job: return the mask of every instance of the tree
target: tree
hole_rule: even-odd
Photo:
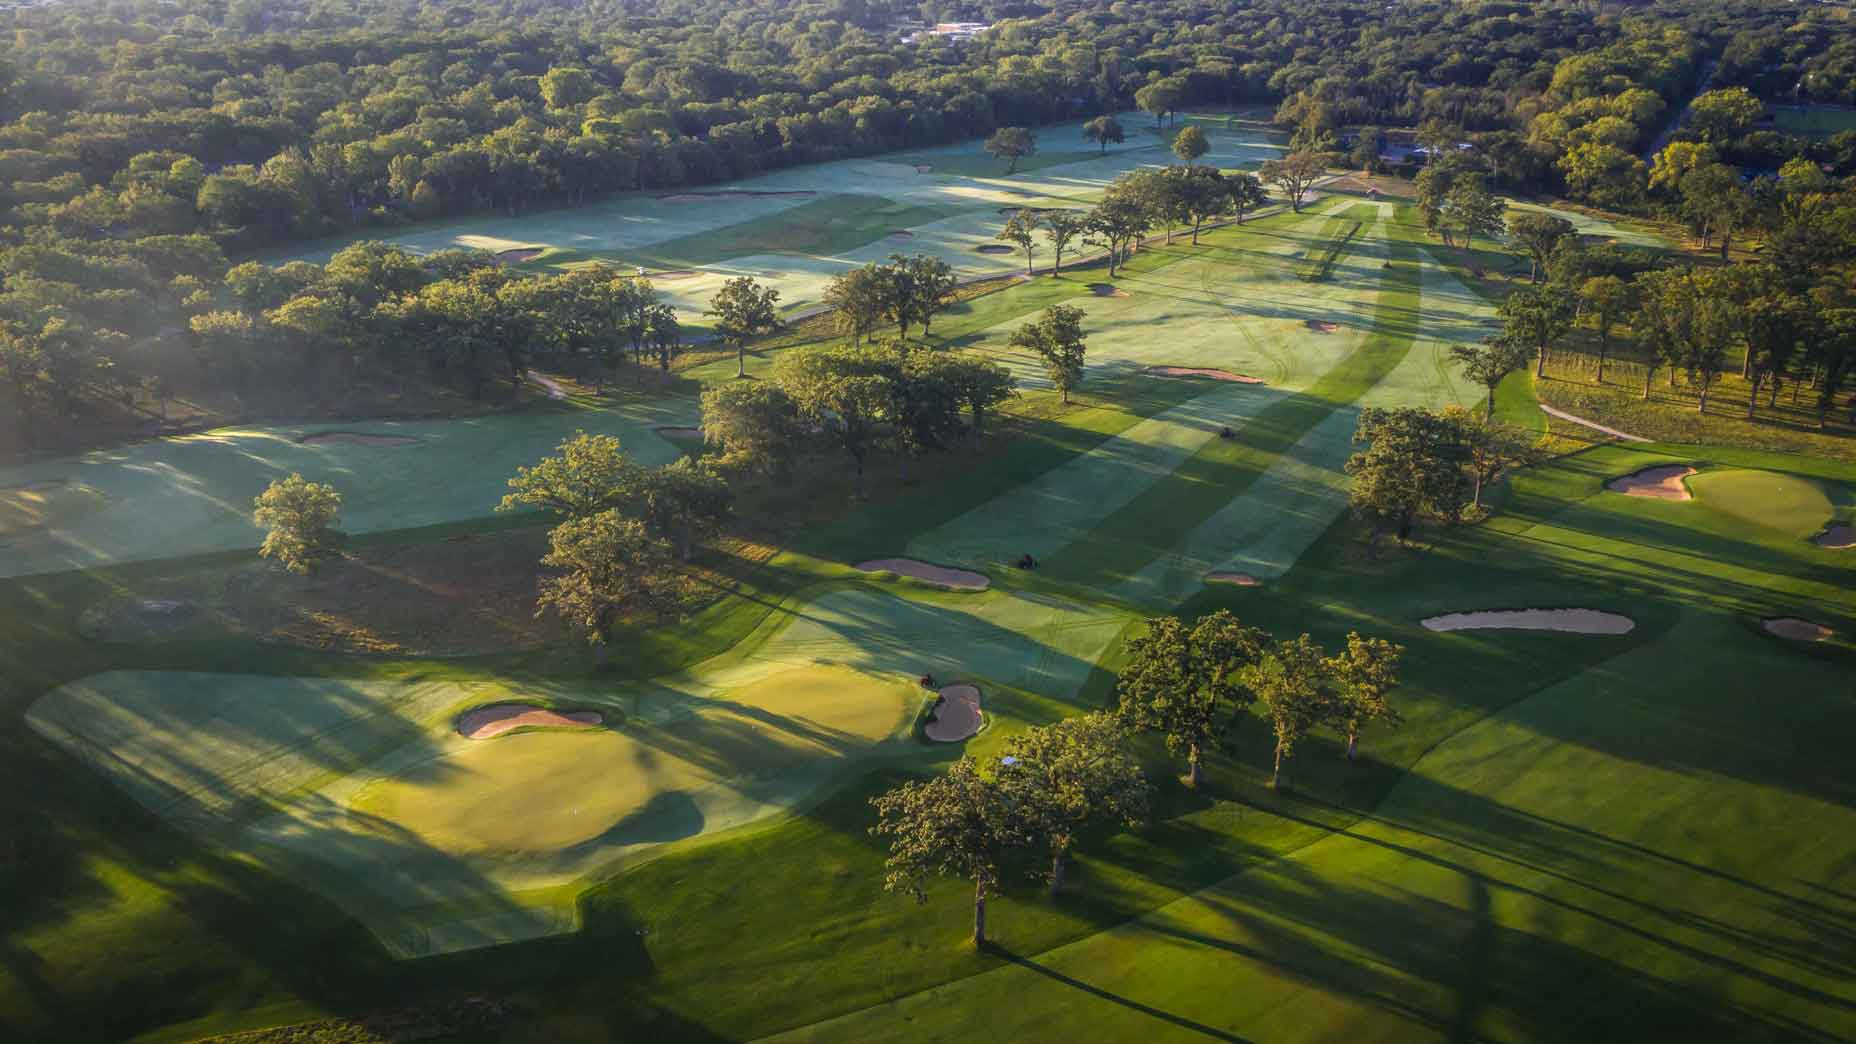
[[[945,261],[931,254],[919,253],[907,256],[892,253],[888,267],[899,275],[897,285],[906,290],[905,298],[907,310],[922,325],[924,336],[929,332],[933,315],[950,299],[959,284],[951,266]]]
[[[1151,228],[1153,219],[1131,183],[1124,179],[1117,181],[1088,215],[1086,230],[1087,238],[1105,248],[1108,254],[1110,278],[1114,278],[1119,264],[1130,247]]]
[[[1092,822],[1103,820],[1136,827],[1146,815],[1149,787],[1137,761],[1125,751],[1123,727],[1114,714],[1095,712],[1032,728],[1009,740],[1004,748],[999,778],[1027,819],[1028,833],[1044,842],[1052,862],[1049,878],[1051,895],[1057,895],[1063,886],[1068,855],[1078,833]]]
[[[1232,205],[1231,186],[1217,169],[1188,167],[1177,180],[1176,191],[1181,207],[1192,230],[1192,244],[1198,245],[1200,231],[1205,223],[1230,212]]]
[[[1197,159],[1205,155],[1210,149],[1209,142],[1203,130],[1195,125],[1188,125],[1177,133],[1172,144],[1172,151],[1186,166],[1191,167]]]
[[[701,394],[702,429],[706,442],[722,447],[722,461],[729,466],[765,472],[782,471],[803,431],[795,404],[782,388],[771,382],[734,382],[706,387]]]
[[[1350,761],[1355,759],[1359,734],[1370,723],[1380,720],[1395,726],[1402,719],[1386,697],[1398,684],[1397,669],[1404,650],[1402,646],[1380,638],[1365,638],[1353,631],[1347,635],[1347,648],[1326,661],[1325,672],[1335,683],[1337,691],[1333,706],[1334,724],[1347,736],[1346,757]]]
[[[581,105],[592,99],[598,90],[597,84],[586,70],[577,68],[556,67],[540,77],[539,86],[546,104],[551,109],[570,108]]]
[[[691,558],[695,539],[719,532],[733,513],[733,493],[723,476],[707,461],[683,457],[663,467],[647,471],[639,485],[639,498],[645,522],[654,534],[668,541],[674,541],[681,559],[686,562]]]
[[[1684,370],[1691,382],[1700,385],[1698,412],[1705,412],[1711,387],[1724,368],[1729,350],[1739,331],[1730,275],[1666,269],[1640,276],[1640,318],[1633,326],[1644,340],[1671,369],[1671,383],[1677,368]]]
[[[983,146],[985,151],[994,157],[1008,161],[1007,177],[1015,173],[1022,158],[1036,153],[1036,134],[1024,127],[1005,127],[996,130]]]
[[[1277,186],[1288,199],[1294,212],[1299,213],[1300,206],[1311,185],[1325,173],[1325,162],[1319,154],[1311,152],[1288,153],[1282,160],[1266,160],[1259,169],[1259,176],[1262,181]]]
[[[1451,358],[1461,366],[1469,379],[1484,386],[1487,392],[1486,403],[1486,415],[1492,418],[1495,407],[1496,390],[1507,375],[1523,369],[1532,351],[1526,344],[1505,335],[1487,337],[1479,344],[1456,344],[1451,347]]]
[[[971,757],[962,757],[942,775],[924,781],[908,782],[872,800],[879,817],[872,835],[889,838],[884,889],[908,893],[920,903],[926,902],[926,878],[947,875],[974,883],[974,925],[972,939],[976,946],[986,945],[986,901],[999,887],[1002,860],[1014,849],[1028,846],[1032,840],[1029,821],[1003,785],[982,775]]]
[[[1646,180],[1646,168],[1642,161],[1616,145],[1588,141],[1572,147],[1558,162],[1570,193],[1594,205],[1606,209],[1627,209],[1640,199]]]
[[[516,476],[507,482],[513,491],[503,497],[496,510],[510,511],[528,507],[539,507],[569,518],[582,518],[632,504],[639,492],[643,472],[623,451],[618,437],[607,435],[590,435],[582,431],[558,445],[556,454],[544,458],[532,467],[519,465]]]
[[[542,565],[560,572],[541,580],[537,614],[552,611],[578,629],[599,649],[602,664],[611,627],[623,611],[655,611],[671,601],[672,556],[669,546],[638,520],[627,518],[614,508],[588,515],[570,518],[550,531],[550,550],[541,560]]]
[[[1107,144],[1122,144],[1125,140],[1125,130],[1113,115],[1101,115],[1084,123],[1083,132],[1085,139],[1099,144],[1101,153],[1105,156]]]
[[[1673,194],[1678,193],[1682,179],[1695,169],[1717,163],[1719,158],[1713,145],[1704,142],[1672,141],[1656,157],[1649,173],[1648,188]]]
[[[880,423],[890,405],[895,353],[867,346],[863,348],[819,348],[785,353],[776,363],[775,380],[797,406],[802,417],[825,432],[853,459],[857,498],[863,498],[865,465]]]
[[[1032,259],[1039,222],[1037,214],[1029,208],[1021,208],[1013,214],[1001,230],[997,233],[996,238],[1016,244],[1025,254],[1027,276],[1032,274]]]
[[[1140,109],[1153,115],[1156,120],[1156,128],[1162,126],[1165,118],[1175,110],[1183,96],[1183,90],[1178,82],[1170,80],[1160,80],[1142,87],[1135,92],[1135,103]]]
[[[682,327],[673,309],[667,303],[655,302],[648,309],[645,323],[646,343],[657,358],[661,372],[669,373],[672,358],[681,350]]]
[[[1493,236],[1503,229],[1506,203],[1486,190],[1480,175],[1471,174],[1460,178],[1453,184],[1444,206],[1444,227],[1460,235],[1465,248],[1470,248],[1476,235]]]
[[[1549,261],[1560,247],[1571,239],[1576,228],[1567,220],[1541,211],[1524,211],[1507,222],[1507,233],[1528,251],[1530,258],[1530,283],[1538,283]]]
[[[1052,277],[1060,274],[1062,256],[1068,245],[1084,234],[1088,226],[1088,219],[1085,214],[1066,210],[1058,210],[1046,214],[1043,221],[1043,228],[1053,250],[1053,260]]]
[[[1461,406],[1452,405],[1444,410],[1445,418],[1456,426],[1458,438],[1463,448],[1466,466],[1472,481],[1471,512],[1479,517],[1482,510],[1480,499],[1485,488],[1513,470],[1538,463],[1542,458],[1538,445],[1538,437],[1533,431],[1497,423],[1488,417],[1479,418]]]
[[[342,500],[340,495],[331,485],[309,482],[294,472],[287,478],[273,481],[254,501],[254,523],[269,530],[259,550],[262,557],[275,558],[290,572],[305,574],[312,572],[318,562],[333,546],[337,535],[335,529]]]
[[[1700,166],[1686,174],[1679,183],[1683,210],[1692,225],[1702,233],[1704,247],[1712,236],[1720,235],[1720,260],[1729,261],[1733,237],[1737,230],[1752,219],[1754,212],[1753,198],[1734,167],[1714,162]]]
[[[1244,672],[1257,661],[1267,637],[1262,631],[1244,626],[1232,613],[1221,610],[1200,619],[1190,630],[1176,616],[1151,619],[1147,633],[1128,641],[1128,661],[1118,680],[1119,715],[1128,728],[1162,733],[1170,752],[1187,758],[1187,785],[1195,787],[1201,782],[1203,753],[1220,746],[1237,718],[1256,698],[1245,682]]]
[[[1629,285],[1615,275],[1599,275],[1588,278],[1581,284],[1578,291],[1581,314],[1591,319],[1600,339],[1596,383],[1602,384],[1612,330],[1630,305],[1631,291]]]
[[[989,359],[964,353],[945,355],[944,377],[951,383],[956,397],[970,412],[975,439],[983,438],[984,420],[988,411],[1017,395],[1014,378],[1010,370]]]
[[[1012,347],[1033,352],[1044,361],[1047,376],[1060,392],[1062,403],[1068,405],[1070,392],[1079,385],[1083,375],[1086,350],[1081,328],[1084,313],[1079,309],[1062,305],[1054,305],[1047,308],[1039,319],[1022,326],[1012,334],[1009,342]]]
[[[710,307],[705,314],[717,317],[717,332],[725,342],[734,345],[737,351],[738,377],[745,377],[745,346],[749,339],[776,331],[781,325],[776,309],[780,293],[777,289],[762,286],[751,276],[739,276],[728,280],[712,299]]]
[[[1764,106],[1746,87],[1735,86],[1706,92],[1694,98],[1690,103],[1689,112],[1691,122],[1708,142],[1718,144],[1728,143],[1745,135],[1763,114]]]
[[[1576,315],[1576,310],[1571,294],[1562,287],[1549,285],[1517,289],[1501,302],[1496,311],[1504,323],[1503,336],[1533,349],[1537,354],[1536,377],[1544,377],[1544,369],[1550,349],[1569,329]]]
[[[1347,460],[1344,470],[1352,479],[1348,495],[1355,513],[1371,522],[1373,545],[1386,528],[1391,527],[1402,542],[1418,519],[1424,517],[1447,521],[1457,518],[1462,500],[1464,454],[1457,429],[1446,418],[1422,409],[1408,407],[1389,410],[1368,408],[1361,411],[1354,440],[1367,446]]]
[[[1239,225],[1243,224],[1246,213],[1259,208],[1267,204],[1268,198],[1262,184],[1254,174],[1241,171],[1229,175],[1225,181],[1231,209],[1235,214]]]
[[[822,295],[823,302],[834,309],[834,318],[839,329],[848,335],[853,346],[860,344],[863,337],[874,329],[885,313],[887,287],[884,273],[874,264],[867,264],[858,268],[842,272],[829,280]]]
[[[1294,639],[1278,642],[1245,672],[1246,682],[1263,705],[1272,725],[1275,741],[1271,788],[1281,787],[1284,762],[1293,758],[1296,744],[1318,725],[1335,715],[1334,702],[1326,687],[1328,663],[1321,648],[1305,633]]]

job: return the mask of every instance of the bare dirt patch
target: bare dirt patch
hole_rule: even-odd
[[[1823,641],[1833,636],[1834,631],[1829,627],[1797,617],[1774,617],[1762,619],[1762,626],[1767,632],[1793,641]]]
[[[1856,547],[1856,528],[1848,525],[1836,524],[1828,527],[1813,537],[1813,542],[1821,547],[1840,550]]]
[[[1247,573],[1237,572],[1219,571],[1206,574],[1206,582],[1229,584],[1247,587],[1260,586],[1260,581],[1255,577]]]
[[[1010,245],[1004,244],[984,244],[975,248],[977,252],[984,254],[996,255],[1013,253],[1016,248]]]
[[[460,716],[456,723],[457,732],[467,739],[480,740],[489,739],[524,727],[562,727],[577,728],[598,727],[603,721],[602,715],[594,711],[559,712],[551,709],[520,703],[499,703],[476,708]]]
[[[856,563],[855,569],[867,572],[889,572],[960,590],[983,590],[990,586],[990,580],[983,574],[971,571],[941,566],[908,558],[884,558]]]
[[[1591,609],[1569,608],[1482,611],[1446,614],[1427,618],[1421,621],[1426,630],[1441,632],[1486,629],[1529,630],[1545,630],[1579,634],[1618,635],[1630,632],[1635,626],[1633,620],[1620,614]]]
[[[811,198],[816,196],[817,192],[809,190],[781,191],[736,191],[729,191],[669,194],[657,197],[660,201],[674,203],[693,203],[764,198]]]
[[[938,704],[923,727],[923,733],[929,740],[937,742],[960,742],[977,734],[983,722],[981,707],[981,692],[976,685],[961,683],[940,688]]]
[[[1154,375],[1172,377],[1199,377],[1245,384],[1260,384],[1264,383],[1261,379],[1218,369],[1166,366],[1152,366],[1145,371]]]
[[[496,252],[494,256],[498,263],[505,264],[514,264],[528,261],[537,257],[543,252],[543,248],[516,248]]]
[[[421,441],[418,437],[384,434],[338,431],[306,434],[298,439],[299,443],[308,445],[329,444],[345,444],[378,447],[402,447],[416,444]]]
[[[1315,332],[1326,334],[1335,333],[1340,329],[1338,324],[1330,321],[1311,319],[1305,321],[1306,328]]]
[[[1631,496],[1684,501],[1691,500],[1692,496],[1684,481],[1687,477],[1697,473],[1695,468],[1685,465],[1664,465],[1643,469],[1634,473],[1609,480],[1605,485],[1608,490]]]
[[[1106,283],[1090,283],[1087,288],[1097,296],[1115,298],[1127,298],[1131,295],[1119,287]]]

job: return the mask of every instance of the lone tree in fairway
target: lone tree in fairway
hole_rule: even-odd
[[[1209,151],[1209,142],[1203,130],[1196,125],[1188,125],[1177,133],[1172,144],[1172,151],[1188,168]]]
[[[1486,388],[1486,413],[1490,418],[1494,414],[1496,389],[1509,374],[1523,369],[1531,353],[1529,347],[1505,335],[1486,337],[1479,345],[1457,344],[1451,347],[1451,358],[1460,365],[1468,378]]]
[[[1345,756],[1350,761],[1355,759],[1359,734],[1365,726],[1375,721],[1383,721],[1390,725],[1400,724],[1401,717],[1388,701],[1386,696],[1398,685],[1397,668],[1404,650],[1402,646],[1379,638],[1365,638],[1351,631],[1347,637],[1347,648],[1327,661],[1326,670],[1337,686],[1333,712],[1334,723],[1347,737]]]
[[[984,144],[985,151],[995,157],[1008,160],[1007,176],[1015,173],[1019,163],[1024,157],[1034,154],[1036,150],[1036,135],[1025,127],[1005,127],[997,130]]]
[[[1016,244],[1025,254],[1027,276],[1033,274],[1032,259],[1035,246],[1035,236],[1040,224],[1036,213],[1027,208],[1022,208],[1015,213],[997,234],[996,238]]]
[[[926,880],[932,876],[952,876],[974,884],[974,924],[972,940],[977,947],[986,945],[986,900],[998,890],[1003,858],[1013,849],[1027,846],[1032,840],[1024,814],[1001,784],[982,776],[972,758],[963,756],[943,775],[924,781],[906,783],[872,800],[880,818],[872,833],[889,839],[885,890],[905,892],[923,904],[926,900]]]
[[[254,523],[269,530],[260,550],[261,557],[276,558],[290,572],[308,575],[332,546],[342,498],[332,486],[308,481],[294,473],[287,478],[274,481],[254,502]]]
[[[1052,276],[1057,277],[1060,273],[1062,256],[1069,244],[1085,233],[1088,227],[1088,217],[1082,213],[1059,210],[1046,215],[1043,221],[1043,228],[1053,250],[1053,263]]]
[[[1463,455],[1458,428],[1447,419],[1422,409],[1409,407],[1390,410],[1371,408],[1361,411],[1354,440],[1368,445],[1345,463],[1345,471],[1352,478],[1349,494],[1354,512],[1372,523],[1372,546],[1388,526],[1404,541],[1418,518],[1456,519],[1462,501]]]
[[[710,308],[704,313],[717,317],[717,331],[726,343],[734,345],[737,351],[738,370],[737,377],[745,377],[745,345],[749,339],[779,330],[780,324],[775,307],[780,295],[777,289],[762,286],[750,276],[740,276],[728,280],[712,299]]]
[[[1294,212],[1299,213],[1302,202],[1313,182],[1322,176],[1325,171],[1325,164],[1319,154],[1308,152],[1289,153],[1284,159],[1265,161],[1258,170],[1262,181],[1276,185],[1288,199]]]
[[[1115,117],[1103,114],[1088,121],[1083,126],[1083,132],[1086,139],[1099,144],[1101,154],[1105,155],[1107,145],[1111,143],[1120,144],[1125,141],[1125,130]]]
[[[1255,662],[1268,636],[1257,629],[1246,627],[1226,610],[1203,617],[1190,631],[1175,616],[1151,619],[1148,633],[1129,641],[1129,662],[1122,670],[1118,685],[1120,718],[1130,729],[1161,732],[1171,753],[1187,757],[1187,786],[1197,787],[1202,777],[1202,756],[1206,750],[1221,746],[1235,718],[1256,699],[1243,676]]]
[[[1124,729],[1112,714],[1096,712],[1032,728],[1012,739],[1004,748],[1000,779],[1027,818],[1030,833],[1044,842],[1052,859],[1049,880],[1051,895],[1056,895],[1063,885],[1068,854],[1078,832],[1094,821],[1110,821],[1131,827],[1138,825],[1146,813],[1149,788],[1137,762],[1124,750]]]
[[[1083,374],[1086,350],[1081,331],[1082,311],[1069,306],[1054,305],[1049,307],[1037,321],[1022,326],[1012,334],[1009,342],[1012,347],[1034,352],[1044,360],[1048,377],[1060,392],[1062,403],[1070,404],[1070,391],[1080,384]]]
[[[538,506],[569,518],[581,518],[630,504],[638,494],[644,471],[623,452],[618,438],[608,435],[590,435],[582,431],[559,445],[556,454],[543,459],[532,467],[522,466],[508,483],[513,492],[505,495],[496,510],[507,511]]]
[[[553,611],[581,631],[597,646],[602,664],[607,652],[605,643],[613,623],[622,611],[655,609],[669,602],[668,578],[672,564],[671,548],[637,520],[626,518],[618,511],[610,508],[593,515],[569,519],[550,532],[550,552],[541,559],[542,565],[561,572],[542,581],[537,614]]]
[[[1293,758],[1295,745],[1315,727],[1333,715],[1332,702],[1324,687],[1328,668],[1321,649],[1306,633],[1294,639],[1280,642],[1246,673],[1248,682],[1267,711],[1275,734],[1274,765],[1270,786],[1282,786],[1284,763]]]

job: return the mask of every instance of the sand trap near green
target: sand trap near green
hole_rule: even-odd
[[[1832,518],[1833,506],[1822,486],[1806,478],[1760,470],[1711,468],[1689,476],[1686,481],[1696,501],[1704,508],[1738,520],[1802,538],[1808,538],[1822,531]]]
[[[396,529],[488,516],[518,466],[532,464],[578,430],[618,435],[633,458],[648,464],[668,463],[681,452],[652,429],[687,419],[687,403],[631,403],[598,412],[560,410],[453,420],[383,422],[366,425],[365,433],[398,441],[344,439],[303,441],[325,430],[352,433],[357,426],[228,428],[0,469],[0,489],[62,489],[59,498],[75,498],[82,489],[82,510],[58,510],[54,524],[0,536],[0,576],[14,576],[258,546],[263,536],[251,521],[252,501],[270,482],[293,473],[333,485],[343,496],[340,527],[351,534]]]

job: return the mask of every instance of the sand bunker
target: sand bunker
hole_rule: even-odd
[[[1339,331],[1339,325],[1333,322],[1321,320],[1310,319],[1305,321],[1305,326],[1310,330],[1321,333],[1333,333]]]
[[[1421,624],[1428,630],[1441,632],[1484,629],[1545,630],[1584,634],[1626,634],[1634,628],[1634,621],[1620,614],[1589,609],[1528,609],[1453,613],[1424,619]]]
[[[654,429],[655,433],[663,437],[671,439],[701,439],[705,436],[701,427],[681,426],[662,426]]]
[[[974,248],[979,252],[983,254],[1008,254],[1013,253],[1016,248],[1010,245],[1002,244],[985,244]]]
[[[914,238],[914,234],[911,230],[894,230],[888,233],[887,238],[894,240],[909,239]]]
[[[982,590],[988,588],[990,581],[986,576],[976,572],[940,566],[908,558],[885,558],[857,563],[855,568],[867,572],[889,572],[960,590]]]
[[[1126,291],[1111,284],[1103,283],[1090,283],[1087,288],[1094,294],[1102,297],[1125,298],[1130,296]]]
[[[1260,582],[1257,578],[1247,573],[1218,571],[1206,574],[1206,582],[1230,584],[1248,587],[1259,586]]]
[[[1790,640],[1801,641],[1823,641],[1831,637],[1835,632],[1830,628],[1801,618],[1791,617],[1775,617],[1762,619],[1762,626],[1767,632]]]
[[[694,270],[666,270],[647,274],[647,278],[656,281],[672,281],[699,277],[705,273]]]
[[[689,203],[766,198],[810,198],[815,196],[816,192],[809,190],[795,191],[730,191],[695,193],[679,193],[657,197],[660,201],[674,203]]]
[[[971,737],[979,731],[983,720],[981,709],[981,693],[977,686],[963,683],[948,686],[938,690],[941,699],[930,720],[925,723],[922,731],[928,739],[938,742],[959,742]]]
[[[510,264],[524,262],[536,258],[543,252],[543,248],[518,248],[499,251],[493,256],[499,263]]]
[[[603,720],[602,715],[593,711],[577,711],[564,713],[527,704],[505,703],[488,705],[471,710],[458,718],[456,724],[457,731],[467,739],[480,740],[493,738],[522,727],[561,727],[588,728],[600,725]]]
[[[1247,384],[1260,384],[1264,383],[1261,379],[1217,369],[1168,366],[1154,366],[1148,368],[1146,372],[1156,375],[1174,377],[1202,377],[1223,381]]]
[[[312,445],[333,443],[382,447],[394,447],[411,445],[420,442],[418,438],[409,436],[347,432],[320,432],[302,436],[297,441],[302,444]]]
[[[1695,468],[1684,465],[1665,465],[1643,469],[1637,472],[1608,481],[1605,486],[1609,490],[1627,495],[1669,500],[1689,500],[1693,497],[1683,481],[1686,477],[1697,473]]]
[[[1813,538],[1813,542],[1822,547],[1832,549],[1848,549],[1856,546],[1856,528],[1846,525],[1837,524],[1829,526]]]

